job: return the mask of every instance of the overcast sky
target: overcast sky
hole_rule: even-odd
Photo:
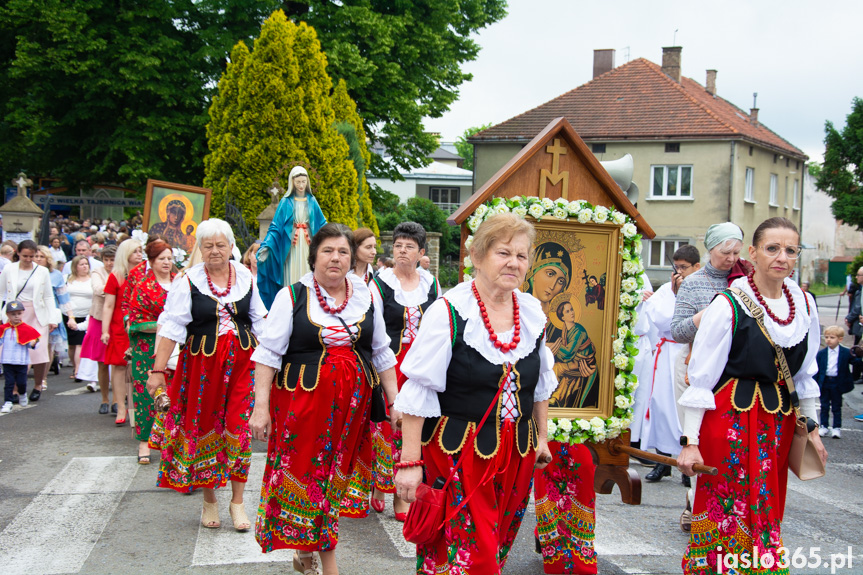
[[[482,48],[477,59],[463,67],[475,77],[462,86],[460,98],[442,118],[426,120],[427,130],[440,132],[444,140],[453,141],[468,127],[504,121],[592,80],[593,49],[616,48],[616,67],[640,56],[661,65],[662,47],[676,44],[682,47],[682,73],[704,85],[706,69],[718,69],[716,93],[746,111],[752,106],[753,92],[758,92],[759,120],[818,162],[822,160],[825,119],[843,127],[854,96],[863,97],[863,32],[863,4],[860,0],[808,2],[799,0],[771,1],[676,2],[668,0],[596,2],[576,0],[510,0],[508,17],[484,30],[476,39]]]

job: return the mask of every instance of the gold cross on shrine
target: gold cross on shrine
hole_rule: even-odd
[[[568,200],[568,179],[569,175],[568,171],[563,172],[559,172],[559,156],[568,153],[565,147],[561,145],[561,139],[555,138],[552,145],[546,146],[546,152],[552,155],[552,170],[542,169],[540,173],[540,182],[539,197],[544,198],[546,194],[546,182],[549,181],[553,187],[562,181],[561,192],[561,197]]]

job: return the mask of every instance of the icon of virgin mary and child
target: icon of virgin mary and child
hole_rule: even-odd
[[[546,343],[555,357],[554,370],[560,383],[549,402],[549,407],[570,408],[592,407],[598,404],[597,365],[596,350],[586,330],[578,321],[582,309],[576,294],[567,292],[573,277],[573,265],[568,249],[555,242],[545,242],[536,246],[531,267],[526,278],[524,290],[539,299],[548,319],[546,330]]]

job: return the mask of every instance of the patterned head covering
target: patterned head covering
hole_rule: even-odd
[[[565,280],[564,292],[569,286],[572,275],[572,267],[571,258],[567,249],[555,242],[546,242],[537,246],[534,252],[532,264],[525,281],[532,287],[532,279],[542,268],[550,266],[556,267],[564,274]]]
[[[185,205],[182,201],[174,199],[170,201],[166,207],[166,212],[175,209],[179,209],[185,215],[186,209]]]
[[[709,227],[706,233],[704,242],[707,250],[709,251],[728,240],[736,240],[743,241],[743,234],[741,230],[737,225],[729,222],[714,224]]]

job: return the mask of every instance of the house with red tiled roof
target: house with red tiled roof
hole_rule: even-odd
[[[593,79],[563,95],[483,131],[468,140],[474,144],[474,189],[478,189],[554,118],[565,116],[600,161],[617,160],[629,152],[634,160],[633,182],[638,186],[637,197],[631,198],[658,236],[645,243],[644,260],[652,280],[666,281],[672,252],[682,244],[696,244],[703,252],[703,235],[710,224],[729,220],[739,224],[749,239],[760,221],[775,216],[786,216],[800,226],[802,182],[807,155],[758,120],[758,109],[745,111],[716,94],[716,70],[707,70],[705,85],[681,75],[681,47],[663,48],[662,67],[641,57],[615,68],[613,50],[595,50]]]

